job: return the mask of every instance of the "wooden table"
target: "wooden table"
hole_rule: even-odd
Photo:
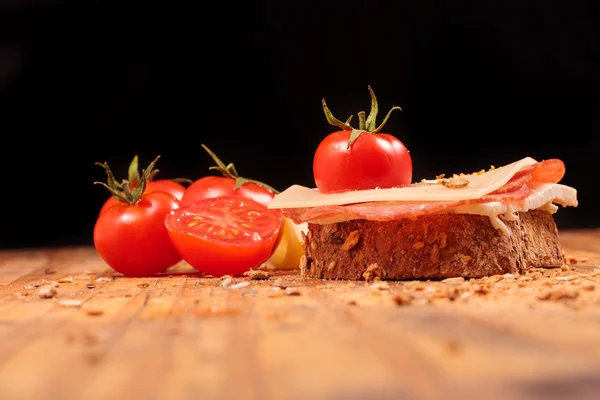
[[[233,279],[202,278],[182,264],[165,276],[135,280],[119,276],[106,267],[92,248],[46,249],[35,251],[7,251],[0,253],[0,399],[371,399],[475,398],[522,399],[600,399],[600,230],[561,232],[569,264],[561,268],[533,270],[522,276],[497,276],[465,282],[455,278],[441,282],[337,282],[302,279],[296,271],[271,272],[268,279],[237,278]]]

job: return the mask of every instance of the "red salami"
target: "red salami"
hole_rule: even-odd
[[[528,184],[541,183],[558,183],[565,173],[565,167],[562,161],[552,158],[524,168],[517,172],[505,185],[493,192],[478,199],[451,201],[436,201],[418,202],[396,201],[368,202],[337,206],[322,206],[311,208],[281,209],[283,214],[297,223],[312,221],[328,221],[336,219],[365,219],[379,221],[384,221],[415,217],[428,214],[442,213],[464,204],[479,204],[493,202],[518,203],[526,199],[530,194],[530,188]]]

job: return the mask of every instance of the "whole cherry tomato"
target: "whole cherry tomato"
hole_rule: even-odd
[[[108,183],[97,182],[108,188],[114,196],[120,200],[99,214],[95,224],[93,236],[95,248],[102,259],[114,270],[128,276],[150,276],[162,271],[178,263],[182,258],[171,242],[164,224],[165,217],[172,211],[179,207],[179,202],[175,197],[168,193],[160,191],[149,192],[145,190],[146,183],[157,157],[143,174],[140,182],[133,190],[129,190],[129,184],[125,179],[122,184],[116,182],[107,164],[98,164],[105,168],[108,178]]]
[[[269,259],[277,245],[282,227],[283,217],[277,210],[271,210],[252,199],[237,195],[225,195],[214,198],[206,198],[179,208],[169,214],[165,219],[165,225],[169,233],[171,240],[185,261],[200,272],[216,276],[231,275],[236,276],[258,266]]]
[[[355,129],[350,125],[351,117],[344,123],[338,120],[333,116],[323,99],[322,104],[328,123],[343,129],[332,133],[323,139],[316,149],[313,161],[313,173],[316,186],[322,193],[328,193],[379,188],[400,187],[410,185],[412,178],[412,161],[408,150],[400,140],[390,134],[379,133],[387,121],[392,111],[401,107],[393,107],[388,113],[380,125],[376,127],[376,119],[378,111],[377,101],[373,91],[369,86],[369,91],[371,95],[371,112],[365,119],[365,112],[359,112],[359,129]]]
[[[227,195],[237,195],[247,197],[252,199],[260,204],[267,205],[278,192],[273,188],[268,185],[258,181],[246,178],[240,177],[237,172],[233,163],[226,165],[210,150],[204,145],[201,146],[209,153],[217,165],[209,168],[222,172],[223,176],[207,176],[200,178],[189,185],[186,190],[180,202],[182,207],[186,206],[204,199]]]

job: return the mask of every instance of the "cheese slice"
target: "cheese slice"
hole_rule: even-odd
[[[270,201],[268,208],[276,209],[291,208],[299,208],[381,201],[445,201],[477,199],[498,189],[508,182],[522,168],[538,163],[534,158],[527,157],[513,163],[479,174],[475,173],[463,176],[468,182],[467,187],[453,188],[434,183],[395,188],[360,190],[328,194],[321,193],[317,189],[305,187],[300,185],[294,185],[277,195]]]

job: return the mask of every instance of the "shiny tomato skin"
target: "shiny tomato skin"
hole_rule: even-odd
[[[94,229],[94,245],[99,255],[110,267],[126,276],[137,277],[154,275],[178,263],[182,259],[171,242],[164,224],[165,216],[180,206],[177,199],[168,193],[155,191],[157,192],[146,192],[137,203],[130,205],[118,202],[107,209],[98,216]]]
[[[187,263],[200,272],[219,277],[225,275],[238,276],[268,260],[272,254],[278,242],[284,219],[279,211],[273,210],[249,198],[236,195],[227,195],[203,199],[173,211],[164,220],[172,242]]]
[[[156,191],[160,191],[168,193],[174,196],[177,200],[181,200],[185,192],[186,188],[181,184],[171,180],[166,179],[160,180],[152,181],[148,183],[145,191],[148,192]],[[101,209],[99,213],[103,213],[107,209],[113,205],[120,202],[112,196],[106,200]]]
[[[188,187],[180,202],[181,208],[207,198],[213,198],[226,195],[238,195],[247,197],[257,202],[266,206],[274,197],[274,193],[267,188],[258,184],[251,182],[247,182],[235,190],[235,179],[226,177],[216,176],[207,176],[196,180]]]
[[[353,143],[348,150],[347,146],[350,138],[350,131],[337,131],[324,138],[315,151],[313,162],[313,172],[316,185],[320,192],[328,193],[379,188],[399,187],[409,185],[412,179],[412,162],[409,152],[402,142],[392,135],[381,133],[374,134],[366,132],[360,135]]]

